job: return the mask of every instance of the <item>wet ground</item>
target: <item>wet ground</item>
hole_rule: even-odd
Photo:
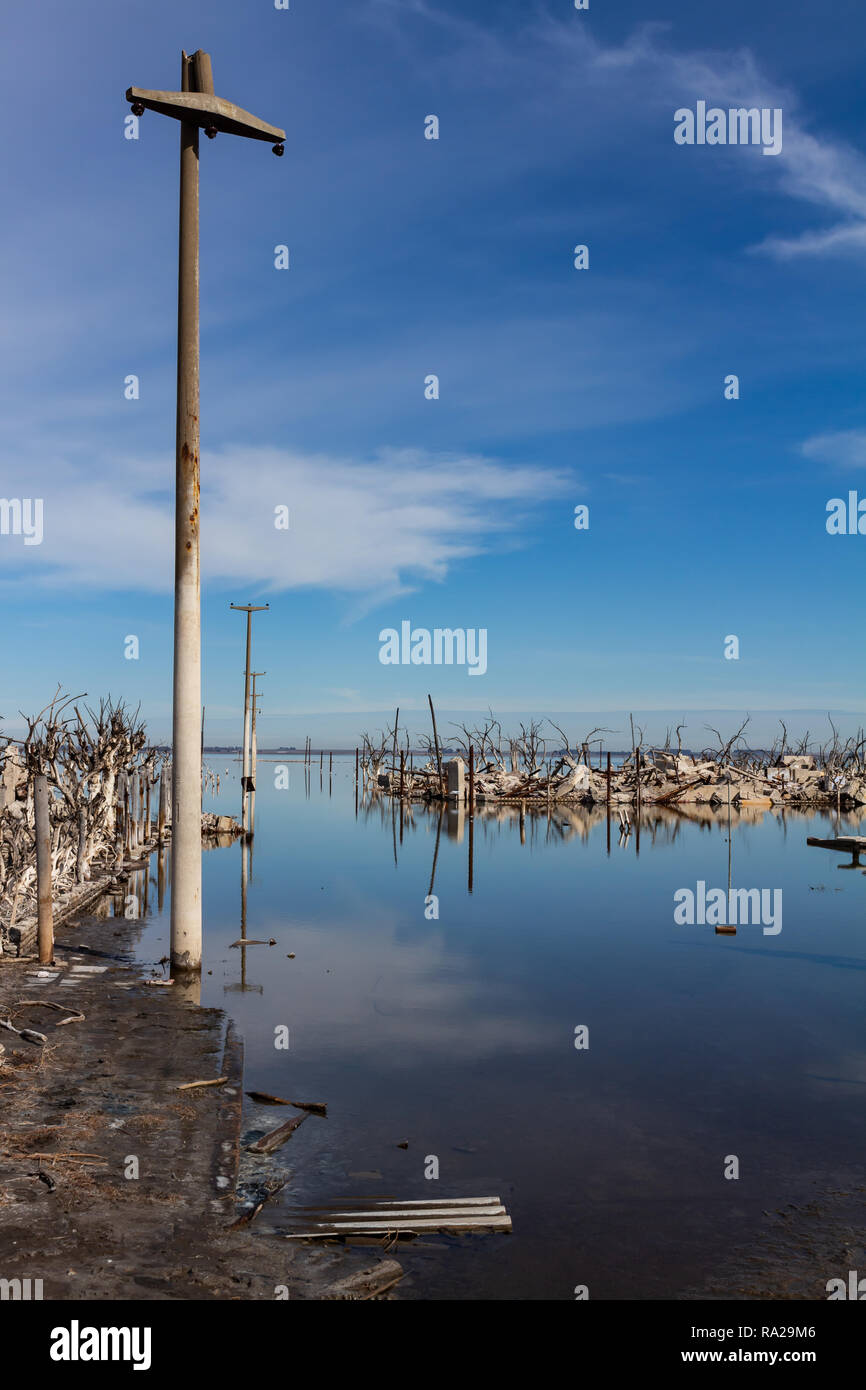
[[[48,1037],[44,1046],[0,1031],[0,1197],[0,1279],[42,1279],[44,1299],[259,1299],[315,1297],[360,1264],[357,1253],[305,1251],[250,1230],[225,1231],[236,1216],[235,1188],[241,1120],[243,1046],[224,1011],[200,1006],[183,986],[147,986],[151,971],[133,964],[130,926],[122,918],[86,917],[59,934],[54,968],[25,962],[0,966],[0,1016]],[[177,1091],[184,1082],[227,1076],[224,1085]]]

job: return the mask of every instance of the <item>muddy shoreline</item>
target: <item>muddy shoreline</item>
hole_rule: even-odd
[[[377,1252],[303,1247],[249,1227],[226,1231],[242,1209],[235,1192],[243,1124],[243,1045],[225,1011],[200,1006],[194,986],[152,986],[145,980],[163,972],[134,962],[129,936],[135,925],[115,917],[82,916],[68,923],[57,941],[54,967],[23,960],[0,965],[0,1016],[46,1036],[44,1046],[2,1031],[0,1063],[0,1246],[4,1279],[42,1279],[44,1299],[328,1299],[330,1284],[376,1262]],[[178,1092],[185,1082],[227,1076],[225,1084]]]

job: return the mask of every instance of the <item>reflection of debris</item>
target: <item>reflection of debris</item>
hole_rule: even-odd
[[[292,1103],[289,1101],[269,1094],[256,1091],[247,1091],[246,1095],[256,1102],[261,1104],[278,1105],[287,1105]]]
[[[234,838],[243,833],[242,826],[230,816],[219,815],[208,812],[202,814],[201,821],[202,837],[221,836],[227,836]]]
[[[364,1199],[333,1208],[325,1207],[304,1208],[304,1219],[312,1222],[305,1230],[285,1234],[287,1239],[325,1239],[358,1235],[388,1236],[477,1231],[512,1231],[512,1221],[498,1197],[483,1198],[418,1200],[405,1202]]]
[[[250,1225],[261,1211],[266,1203],[280,1192],[285,1185],[285,1180],[266,1182],[259,1191],[258,1198],[243,1211],[239,1217],[225,1229],[229,1230],[239,1229]]]
[[[246,1095],[256,1103],[268,1105],[290,1105],[301,1110],[324,1117],[327,1115],[327,1104],[319,1102],[298,1102],[285,1099],[266,1093],[255,1091],[247,1091]]]
[[[365,1301],[382,1295],[397,1284],[404,1276],[404,1270],[396,1260],[385,1260],[370,1269],[360,1271],[335,1283],[324,1290],[321,1297],[326,1300],[346,1300]]]
[[[248,1146],[248,1151],[252,1153],[265,1154],[273,1153],[285,1143],[308,1116],[308,1112],[304,1110],[301,1114],[294,1116],[276,1129],[263,1136],[259,1140]]]
[[[843,868],[861,868],[860,855],[866,852],[866,836],[851,836],[826,839],[814,837],[807,837],[807,846],[820,847],[845,853],[849,853],[853,856],[851,864],[837,866]]]

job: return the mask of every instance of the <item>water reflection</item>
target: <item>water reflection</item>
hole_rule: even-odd
[[[841,1081],[866,1082],[862,1029],[863,877],[836,873],[836,856],[805,845],[806,835],[858,833],[858,815],[742,807],[631,807],[623,820],[604,806],[457,805],[403,803],[357,784],[353,754],[319,770],[295,763],[287,792],[260,778],[254,856],[239,842],[204,855],[206,1003],[229,1006],[245,1034],[247,1085],[282,1095],[286,1086],[329,1103],[327,1124],[303,1127],[273,1164],[276,1177],[292,1168],[287,1202],[319,1202],[351,1193],[412,1199],[430,1197],[423,1159],[439,1155],[438,1197],[499,1194],[514,1217],[514,1236],[421,1245],[405,1255],[415,1277],[400,1297],[570,1298],[575,1282],[589,1283],[592,1297],[674,1297],[760,1227],[762,1209],[811,1199],[863,1150],[864,1120]],[[673,923],[673,892],[697,881],[777,885],[785,894],[784,930],[778,939],[744,926],[735,937]],[[166,907],[148,919],[141,950],[159,959]],[[739,1184],[721,1184],[721,1158],[739,1152],[744,1176]],[[272,1045],[275,1022],[291,1028],[292,1051],[279,1054]],[[590,1049],[575,1051],[574,1028],[588,1026]],[[274,937],[276,946],[231,947],[232,941]],[[281,1229],[278,1203],[269,1220]]]

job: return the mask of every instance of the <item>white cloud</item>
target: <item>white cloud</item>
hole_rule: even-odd
[[[436,455],[415,449],[383,450],[371,460],[358,461],[265,448],[232,447],[202,457],[202,581],[243,581],[273,592],[302,587],[328,589],[379,600],[411,591],[421,581],[442,581],[455,563],[503,544],[520,544],[520,526],[535,506],[563,493],[575,480],[547,467],[512,466],[481,456]],[[39,482],[45,513],[43,545],[26,549],[8,544],[0,547],[0,573],[52,586],[102,586],[115,590],[170,591],[173,581],[173,516],[165,496],[170,483],[164,463],[121,462],[110,477],[105,470],[60,465]],[[289,506],[290,529],[275,529],[275,507]]]
[[[832,432],[811,437],[802,443],[801,450],[804,456],[814,461],[844,468],[861,468],[866,466],[866,429]]]

